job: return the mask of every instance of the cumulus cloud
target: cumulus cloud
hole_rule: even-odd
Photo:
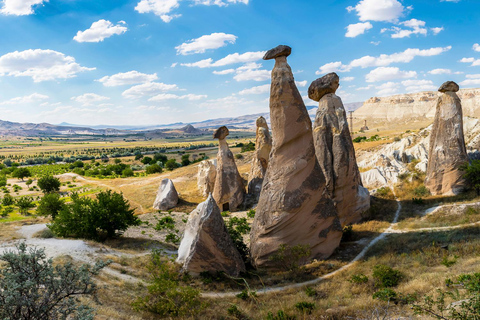
[[[49,0],[4,0],[2,8],[0,9],[0,13],[7,15],[17,15],[15,16],[29,15],[34,13],[34,7],[45,4]]]
[[[211,67],[219,67],[228,65],[232,64],[252,62],[257,61],[263,58],[265,51],[259,51],[257,52],[247,52],[242,54],[236,53],[231,54],[221,59],[214,62],[211,58],[192,63],[182,63],[181,66],[192,67],[206,68]]]
[[[167,84],[154,82],[146,83],[134,86],[124,91],[121,95],[127,98],[139,98],[145,96],[151,96],[160,94],[165,92],[179,90],[178,86],[175,84]]]
[[[169,23],[172,19],[182,16],[178,14],[170,14],[173,10],[179,7],[180,0],[142,0],[136,5],[135,10],[140,13],[153,13],[162,19],[163,22]]]
[[[19,104],[32,103],[39,102],[44,100],[49,99],[49,96],[37,93],[33,93],[33,94],[26,96],[13,98],[9,100],[1,102],[0,105],[15,105]]]
[[[468,86],[468,87],[472,86],[476,86],[480,85],[480,74],[467,74],[466,77],[467,79],[459,83],[462,86]]]
[[[76,36],[73,39],[78,42],[99,42],[114,35],[119,35],[124,33],[127,31],[127,27],[125,27],[125,22],[122,21],[115,25],[111,22],[107,20],[102,19],[93,23],[90,28],[84,31],[78,31]]]
[[[111,99],[108,97],[103,96],[93,93],[85,93],[85,94],[71,98],[71,100],[81,103],[84,106],[89,106],[97,102],[105,101]]]
[[[229,4],[233,4],[242,3],[248,5],[249,1],[250,0],[225,0],[227,1],[221,0],[194,0],[194,4],[197,5],[205,5],[209,6],[214,5],[222,7],[224,6],[228,6]]]
[[[239,95],[245,95],[262,94],[270,92],[270,88],[271,86],[270,84],[266,84],[266,85],[257,86],[247,89],[245,89],[239,92]]]
[[[177,54],[182,55],[186,55],[198,53],[203,53],[210,49],[217,49],[225,46],[229,43],[234,44],[237,38],[238,37],[232,34],[218,33],[212,33],[212,34],[199,37],[200,38],[190,40],[174,48],[177,50]]]
[[[438,69],[434,69],[428,72],[430,74],[436,75],[445,74],[450,74],[453,72],[449,69],[445,69],[439,68]]]
[[[402,84],[405,88],[408,93],[418,92],[425,91],[436,90],[438,87],[435,86],[431,80],[406,80],[401,82]]]
[[[367,74],[365,78],[367,82],[373,82],[386,81],[398,79],[402,79],[413,78],[417,76],[417,73],[414,71],[403,71],[396,67],[378,67]]]
[[[398,93],[398,90],[399,84],[392,82],[388,82],[376,87],[375,88],[379,90],[377,93],[378,96],[387,96],[392,95]]]
[[[307,84],[308,83],[307,80],[303,80],[305,81],[295,81],[295,82],[298,88],[299,87],[305,87]]]
[[[248,63],[236,69],[236,74],[233,78],[237,81],[264,81],[270,79],[272,73],[268,70],[260,69],[263,65],[255,63]]]
[[[479,52],[480,52],[480,45],[477,43],[475,43],[472,48],[474,51]]]
[[[208,97],[207,95],[196,95],[194,94],[180,95],[165,93],[161,93],[147,100],[149,101],[156,102],[168,100],[185,100],[194,101],[204,99]]]
[[[213,74],[218,75],[225,75],[235,73],[235,69],[228,69],[224,70],[218,71],[213,71]]]
[[[403,22],[400,22],[399,24],[411,29],[402,29],[398,27],[394,27],[390,30],[394,32],[392,33],[391,38],[402,38],[409,37],[413,34],[420,34],[426,36],[428,31],[425,27],[426,23],[427,22],[415,19],[411,19]]]
[[[442,27],[433,27],[435,28],[430,28],[434,35],[436,35],[440,33],[440,32],[444,30],[444,28]]]
[[[418,56],[422,57],[435,56],[450,50],[451,46],[446,47],[437,47],[423,50],[416,48],[409,48],[402,52],[394,53],[389,55],[383,54],[377,57],[370,56],[366,56],[353,60],[347,65],[345,65],[340,61],[324,64],[316,74],[322,74],[330,72],[347,72],[356,67],[366,68],[369,67],[384,67],[394,63],[408,63]]]
[[[141,73],[137,71],[133,70],[128,72],[115,74],[111,76],[106,76],[100,79],[96,80],[97,81],[103,83],[104,86],[109,87],[138,84],[141,83],[151,82],[158,79],[157,73],[149,74]]]
[[[353,38],[358,36],[359,35],[363,34],[368,30],[373,28],[373,25],[369,22],[364,22],[366,23],[349,24],[351,25],[347,26],[347,31],[345,35],[345,37],[348,37]]]
[[[64,55],[63,53],[52,50],[30,49],[21,52],[17,51],[6,54],[0,57],[0,76],[8,75],[18,77],[31,77],[36,82],[60,79],[66,79],[76,77],[77,73],[96,69],[79,66],[73,57]]]
[[[399,1],[395,0],[362,0],[354,7],[351,6],[346,9],[350,12],[355,10],[361,21],[378,21],[395,22],[402,16],[405,9],[403,5]]]
[[[465,63],[471,63],[471,66],[480,66],[480,59],[476,59],[472,57],[468,58],[463,58],[458,62]]]

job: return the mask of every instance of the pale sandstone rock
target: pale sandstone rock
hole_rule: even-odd
[[[251,253],[252,263],[257,267],[276,267],[276,262],[271,259],[272,255],[276,254],[281,245],[294,246],[301,245],[310,247],[311,251],[310,259],[324,259],[331,255],[340,242],[342,235],[342,230],[333,201],[329,198],[325,186],[325,178],[316,158],[312,133],[312,124],[302,98],[296,86],[290,66],[287,64],[286,55],[271,54],[267,53],[265,57],[276,56],[275,66],[272,72],[272,78],[270,102],[270,110],[273,145],[251,233]]]
[[[243,184],[243,180],[239,173],[232,153],[228,146],[226,139],[229,133],[228,128],[222,125],[214,134],[214,138],[219,139],[219,150],[217,156],[217,167],[216,176],[213,194],[213,197],[222,211],[234,211],[243,203],[245,194],[245,189]]]
[[[463,123],[462,108],[460,100],[455,92],[451,91],[445,91],[438,99],[435,118],[431,135],[430,136],[430,144],[429,155],[425,185],[433,195],[454,195],[460,193],[465,186],[464,173],[459,168],[468,161],[463,130]],[[448,83],[441,86],[442,90],[450,89],[454,90],[456,85]]]
[[[169,210],[177,206],[178,202],[178,194],[171,179],[163,179],[157,193],[157,195],[154,203],[153,208],[159,210]]]
[[[254,195],[257,200],[259,198],[262,186],[263,181],[266,171],[268,163],[269,157],[272,147],[272,140],[269,131],[267,123],[264,117],[259,117],[256,122],[257,127],[256,134],[256,148],[255,153],[253,157],[251,170],[249,176],[248,193]]]
[[[197,185],[203,197],[207,198],[209,194],[213,192],[215,183],[216,173],[216,164],[217,162],[215,158],[214,160],[205,160],[199,163],[198,168],[197,181]]]
[[[354,146],[351,137],[344,107],[340,98],[333,93],[322,94],[326,88],[338,88],[339,78],[334,72],[313,82],[309,89],[309,97],[313,100],[320,97],[318,110],[313,128],[313,134],[316,153],[317,158],[325,176],[327,188],[335,203],[342,226],[358,222],[362,219],[362,213],[370,208],[370,197],[368,191],[363,187],[360,173],[357,165]]]
[[[198,275],[202,272],[224,272],[231,276],[238,276],[241,272],[245,272],[245,266],[240,254],[234,245],[229,235],[219,209],[211,194],[205,202],[199,204],[197,208],[190,214],[182,240],[179,247],[177,262],[183,265],[182,271],[187,272],[193,275]]]

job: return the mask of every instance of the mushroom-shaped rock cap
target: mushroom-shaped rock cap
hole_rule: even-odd
[[[291,53],[291,47],[284,45],[280,45],[268,51],[267,52],[264,56],[263,59],[266,60],[274,59],[281,56],[289,56]]]
[[[449,92],[458,92],[459,90],[459,85],[453,81],[448,81],[444,83],[443,83],[439,89],[437,90],[440,92],[444,92],[442,93]]]
[[[318,102],[325,95],[331,93],[335,93],[339,86],[339,77],[336,73],[332,72],[312,82],[308,90],[308,94],[309,98],[313,100]]]
[[[225,139],[229,134],[229,131],[227,127],[225,126],[223,126],[219,128],[214,132],[213,138],[221,140]]]
[[[261,127],[268,128],[267,122],[265,118],[262,116],[260,116],[256,121],[256,125],[257,127]]]

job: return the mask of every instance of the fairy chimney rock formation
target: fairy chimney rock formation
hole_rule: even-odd
[[[226,141],[226,137],[229,135],[229,131],[227,127],[223,126],[216,130],[213,137],[219,140],[219,150],[217,156],[217,165],[215,183],[213,193],[213,197],[222,211],[234,211],[243,203],[245,192],[243,181],[239,173],[232,153]]]
[[[161,183],[159,189],[158,189],[156,198],[154,203],[153,208],[159,210],[169,210],[177,206],[178,202],[178,194],[171,179],[164,179]]]
[[[245,266],[240,254],[233,243],[230,237],[219,209],[211,194],[205,202],[199,204],[195,210],[190,213],[183,237],[179,247],[177,262],[183,265],[182,271],[187,272],[193,275],[198,275],[202,272],[224,272],[231,276],[238,276],[241,272],[245,272]]]
[[[281,46],[267,52],[264,59],[275,58],[275,66],[272,72],[272,79],[270,101],[270,114],[273,145],[251,233],[251,261],[257,267],[279,267],[272,257],[285,245],[290,248],[298,246],[308,247],[310,251],[309,259],[324,259],[331,255],[341,242],[342,230],[333,202],[328,196],[325,186],[325,178],[316,158],[312,132],[312,124],[302,98],[296,86],[291,69],[287,62],[287,57],[291,51],[289,47]]]
[[[264,117],[259,117],[256,122],[257,129],[256,132],[256,148],[254,156],[252,161],[252,165],[249,177],[248,189],[248,193],[254,195],[257,200],[259,198],[262,186],[263,181],[266,171],[268,163],[270,152],[272,148],[272,141],[267,123]]]
[[[325,176],[327,189],[336,206],[340,221],[343,226],[360,221],[364,212],[370,207],[370,196],[368,190],[363,187],[360,174],[356,160],[355,151],[349,130],[347,116],[342,101],[335,93],[339,85],[339,78],[337,74],[331,73],[314,81],[308,89],[309,98],[319,102],[319,106],[313,128],[313,134],[316,156]]]
[[[199,190],[203,197],[207,198],[209,194],[213,192],[215,183],[216,173],[216,159],[214,160],[205,160],[199,163],[198,168],[197,181],[197,185]]]
[[[462,165],[468,162],[468,158],[465,145],[463,126],[463,114],[460,100],[456,93],[459,89],[459,85],[452,81],[447,81],[438,90],[443,93],[437,100],[436,111],[433,126],[430,138],[430,144],[425,185],[433,195],[454,195],[460,193],[465,186],[464,173],[459,169]]]

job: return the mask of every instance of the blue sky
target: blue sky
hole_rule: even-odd
[[[371,97],[437,89],[446,80],[455,80],[464,88],[480,87],[480,37],[477,32],[480,25],[480,3],[476,0],[443,1],[439,0],[355,0],[343,1],[321,0],[103,0],[0,0],[0,119],[21,122],[67,122],[86,125],[106,124],[115,125],[151,125],[178,122],[189,122],[268,111],[269,81],[273,62],[260,59],[265,51],[279,44],[285,44],[294,48],[289,61],[301,92],[307,105],[316,105],[305,96],[311,81],[333,70],[341,76],[341,86],[337,93],[345,103],[363,101]]]

